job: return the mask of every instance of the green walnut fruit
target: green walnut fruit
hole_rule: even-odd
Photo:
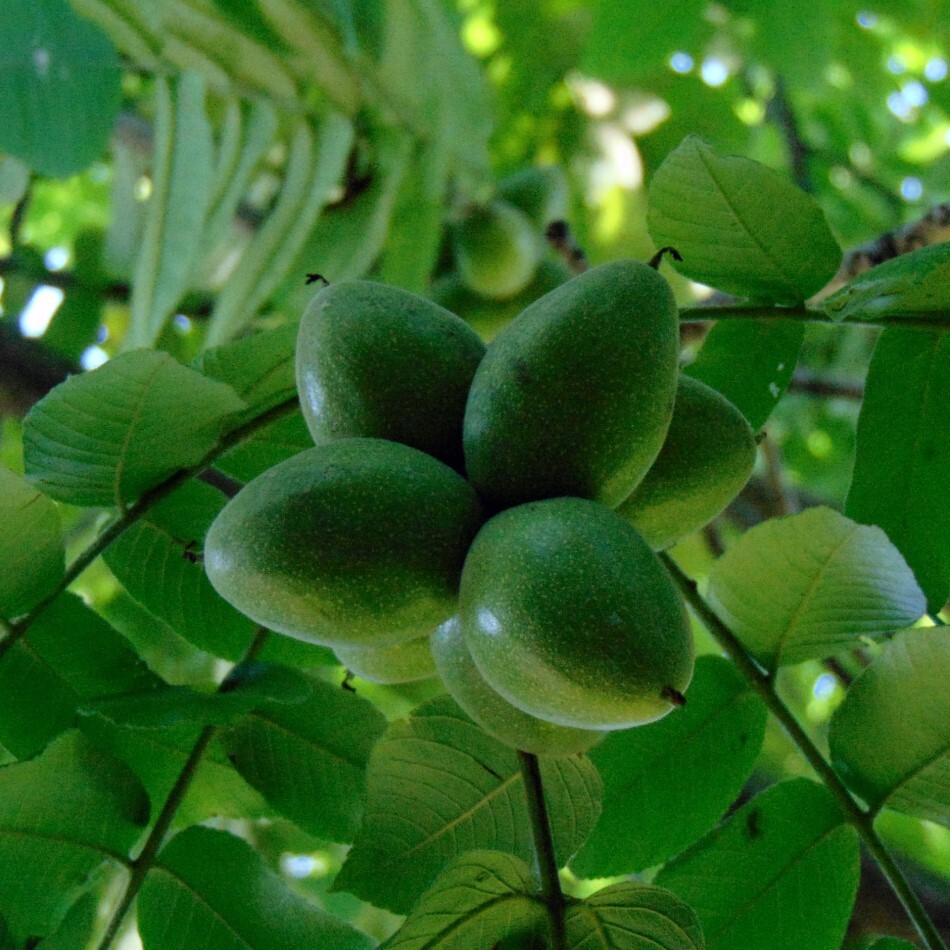
[[[354,438],[334,442],[305,451],[273,467],[245,486],[221,511],[206,536],[204,564],[211,583],[228,602],[263,626],[322,645],[390,645],[426,635],[455,612],[459,578],[465,554],[481,520],[480,505],[472,487],[460,475],[427,454],[394,442]]]
[[[676,390],[678,347],[678,313],[669,285],[652,267],[629,259],[601,265],[578,276],[533,303],[496,337],[475,374],[465,412],[463,439],[467,474],[479,492],[498,508],[540,499],[568,495],[597,500],[612,508],[629,496],[658,455],[671,420]]]
[[[552,221],[567,218],[569,193],[567,179],[561,166],[531,166],[508,175],[499,182],[498,194],[501,199],[522,211],[541,231]]]
[[[364,437],[392,440],[420,449],[458,468],[461,463],[461,426],[468,389],[486,348],[476,333],[460,318],[431,301],[402,289],[368,281],[344,280],[318,291],[306,310],[300,324],[296,355],[297,383],[303,414],[317,444],[339,438]]]
[[[486,206],[471,209],[453,226],[451,236],[458,271],[465,285],[477,293],[490,298],[507,299],[518,294],[528,286],[540,261],[543,249],[542,237],[534,224],[523,212],[505,202],[495,201]]]
[[[524,712],[563,726],[603,730],[621,729],[657,720],[679,705],[693,672],[694,654],[684,606],[660,561],[636,530],[614,512],[594,502],[576,498],[559,498],[524,505],[498,514],[479,531],[466,560],[460,589],[459,614],[466,644],[479,671],[491,687]]]
[[[538,755],[558,756],[584,752],[603,738],[604,732],[560,726],[527,714],[510,703],[489,686],[479,672],[469,652],[457,617],[453,617],[438,628],[431,638],[431,651],[439,675],[448,692],[468,715],[489,734],[510,747]]]
[[[538,299],[572,278],[573,274],[564,262],[558,259],[545,258],[540,262],[533,278],[526,288],[514,297],[504,301],[490,299],[475,293],[466,286],[457,273],[450,273],[438,279],[433,285],[431,290],[433,301],[463,318],[483,340],[490,341],[525,308]]]
[[[682,375],[679,382],[672,421],[660,454],[643,480],[628,499],[617,508],[617,512],[635,526],[655,550],[663,549],[708,523],[736,496],[749,479],[755,462],[756,450],[755,435],[742,413],[726,398],[700,381]]]
[[[418,681],[436,676],[437,670],[430,646],[430,637],[425,636],[389,646],[337,646],[334,651],[341,664],[350,672],[368,681],[380,684],[398,684]]]

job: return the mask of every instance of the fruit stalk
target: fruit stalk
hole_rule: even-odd
[[[660,554],[661,559],[686,600],[706,627],[757,693],[803,756],[838,802],[845,818],[856,830],[904,907],[907,914],[929,950],[947,950],[946,945],[917,895],[874,828],[874,816],[856,801],[829,763],[776,692],[773,676],[761,669],[736,636],[722,621],[699,593],[696,583],[686,575],[668,554]]]
[[[543,895],[548,912],[551,934],[551,943],[553,950],[567,950],[565,915],[565,898],[561,889],[549,818],[545,802],[538,758],[536,755],[518,750],[518,755],[530,820],[537,864]]]

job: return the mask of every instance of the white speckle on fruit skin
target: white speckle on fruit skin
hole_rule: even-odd
[[[37,74],[42,77],[46,76],[49,70],[50,62],[50,55],[47,49],[39,48],[33,51],[33,61]]]
[[[773,397],[773,398],[778,399],[780,395],[781,391],[779,385],[775,382],[771,382],[768,387],[769,391]]]
[[[498,635],[501,631],[501,624],[498,618],[490,611],[484,608],[477,611],[477,620],[479,628],[490,635]]]

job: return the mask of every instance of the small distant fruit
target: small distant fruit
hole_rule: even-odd
[[[452,235],[457,269],[465,285],[475,292],[491,298],[508,299],[523,291],[531,281],[542,255],[543,241],[540,231],[524,213],[506,202],[495,201],[485,206],[471,209],[453,226]]]

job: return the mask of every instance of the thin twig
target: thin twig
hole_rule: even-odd
[[[907,328],[947,330],[948,326],[947,317],[941,313],[922,313],[912,316],[882,316],[874,321],[834,320],[821,310],[800,305],[789,307],[746,305],[740,303],[711,306],[694,305],[681,308],[679,314],[681,323],[737,319],[751,319],[765,321],[787,321],[823,323],[841,327],[851,327],[860,326],[881,329],[888,326]]]
[[[667,554],[661,554],[661,559],[686,600],[786,732],[792,741],[837,801],[846,820],[857,830],[868,850],[886,877],[929,950],[947,950],[946,946],[918,897],[878,835],[874,827],[874,815],[855,800],[837,774],[776,692],[772,675],[759,666],[738,639],[701,596],[696,585]]]
[[[544,798],[543,787],[537,755],[518,750],[518,755],[531,825],[534,847],[542,890],[549,918],[551,934],[551,943],[553,950],[567,950],[565,911],[565,898],[560,886],[558,870],[549,818]]]
[[[216,725],[208,725],[203,728],[165,801],[164,805],[139,854],[130,864],[131,874],[118,904],[113,912],[105,933],[99,944],[99,950],[106,950],[111,946],[147,875],[151,869],[175,817],[189,790],[205,754],[221,727]],[[221,694],[232,691],[239,681],[234,673],[242,664],[250,662],[259,655],[267,639],[268,631],[260,627],[241,660],[235,665],[219,686],[217,692]]]

